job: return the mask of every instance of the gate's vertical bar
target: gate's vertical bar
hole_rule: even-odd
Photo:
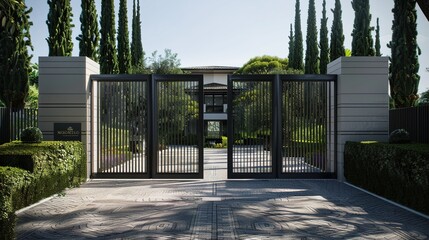
[[[203,110],[204,98],[204,88],[203,79],[202,75],[199,79],[198,84],[199,93],[198,106],[199,111],[198,118],[199,116],[198,133],[198,150],[199,148],[198,157],[198,164],[199,170],[198,172],[200,177],[203,178],[204,174],[204,154],[204,148],[203,150],[204,144],[203,146],[204,138],[204,130],[203,132],[204,126],[204,114]]]
[[[279,134],[281,130],[281,100],[280,102],[281,95],[281,91],[280,76],[275,74],[272,85],[273,85],[272,101],[272,114],[271,118],[273,119],[273,124],[271,132],[271,139],[272,163],[272,172],[277,179],[279,176],[279,166],[281,166],[281,142]]]
[[[228,94],[227,101],[228,106],[227,111],[227,117],[228,121],[227,128],[227,142],[228,140],[227,149],[227,172],[228,178],[230,178],[232,174],[233,170],[233,162],[232,162],[234,142],[233,129],[234,119],[232,114],[233,112],[233,92],[232,75],[228,75],[227,82],[227,96]]]
[[[153,173],[156,173],[156,165],[158,165],[153,163],[157,160],[157,148],[156,146],[158,142],[158,138],[157,134],[158,134],[157,126],[154,125],[157,123],[157,117],[155,111],[157,109],[156,92],[156,88],[155,79],[153,75],[148,76],[148,87],[147,91],[148,97],[148,129],[147,127],[148,133],[148,155],[147,160],[148,170],[148,174],[150,178],[153,176]]]
[[[338,148],[337,150],[338,136],[337,132],[338,130],[338,123],[337,119],[338,115],[337,116],[338,111],[338,107],[337,102],[338,104],[337,97],[338,97],[337,90],[338,80],[336,76],[335,78],[333,86],[334,84],[334,154],[334,171],[336,175],[335,177],[338,179],[337,162],[338,153],[337,155]]]

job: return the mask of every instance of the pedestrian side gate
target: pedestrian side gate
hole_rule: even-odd
[[[92,142],[92,177],[103,178],[203,178],[203,78],[199,75],[92,75]]]
[[[228,81],[228,178],[336,178],[336,93],[336,75],[230,75]]]

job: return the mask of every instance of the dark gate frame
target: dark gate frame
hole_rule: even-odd
[[[146,74],[133,74],[135,75],[122,74],[114,75],[100,74],[100,75],[90,75],[91,85],[91,93],[94,88],[96,82],[124,82],[143,81],[147,82],[146,94],[147,96],[147,106],[148,114],[146,140],[148,144],[148,148],[146,165],[147,173],[98,173],[94,171],[92,163],[91,166],[91,178],[139,178],[143,179],[147,178],[170,179],[196,179],[203,178],[204,168],[203,163],[204,159],[203,152],[203,132],[204,120],[203,103],[204,99],[203,86],[203,75],[197,75],[173,74],[168,75]],[[184,81],[193,81],[198,82],[198,89],[195,90],[198,92],[198,108],[199,113],[197,122],[198,154],[198,160],[199,166],[198,173],[157,173],[158,153],[158,148],[157,144],[159,139],[158,132],[158,122],[157,108],[158,104],[157,87],[159,82],[182,82]],[[93,115],[91,118],[91,132],[92,138],[96,137],[94,128],[95,124]],[[91,144],[92,161],[96,161],[93,153],[96,151],[94,144]],[[91,111],[94,111],[94,98],[92,95],[91,100]]]
[[[337,91],[337,75],[324,74],[316,75],[311,74],[301,75],[278,75],[228,75],[228,108],[227,112],[228,116],[228,148],[227,152],[228,164],[228,179],[237,179],[250,178],[263,179],[267,178],[312,179],[332,179],[337,178]],[[333,90],[327,98],[332,98],[333,112],[333,141],[334,147],[333,151],[334,171],[321,173],[282,173],[282,141],[280,132],[282,121],[282,86],[284,82],[314,82],[316,81],[323,81],[333,85]],[[233,96],[234,92],[233,85],[233,81],[251,82],[256,80],[261,81],[268,81],[272,82],[272,132],[271,149],[272,173],[233,173],[233,137],[234,133],[233,122]]]

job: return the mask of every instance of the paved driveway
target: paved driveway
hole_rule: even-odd
[[[224,180],[226,169],[220,153],[213,152],[206,165],[206,180],[93,180],[77,188],[66,191],[64,196],[57,196],[18,214],[17,239],[86,239],[90,238],[109,239],[348,239],[352,238],[371,239],[429,239],[429,220],[387,203],[347,185],[334,180]]]

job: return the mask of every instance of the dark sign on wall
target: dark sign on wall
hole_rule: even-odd
[[[81,141],[81,123],[54,123],[54,140],[59,141]]]

